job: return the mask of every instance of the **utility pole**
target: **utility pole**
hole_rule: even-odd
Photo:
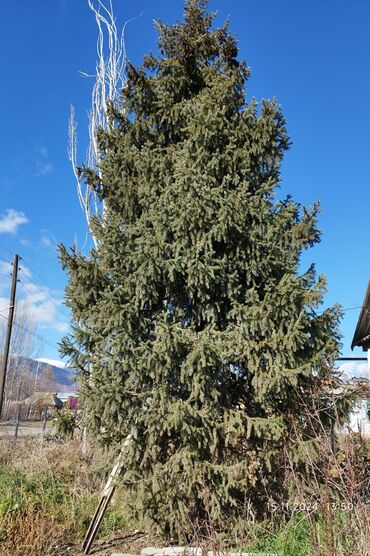
[[[12,286],[11,285],[10,302],[7,329],[4,352],[0,374],[0,420],[2,411],[6,378],[11,338],[13,323],[15,303],[19,258],[19,256],[15,253],[13,261]]]

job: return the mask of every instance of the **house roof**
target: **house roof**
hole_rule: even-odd
[[[25,405],[33,405],[37,404],[43,407],[50,407],[48,406],[57,407],[62,403],[60,399],[54,393],[50,392],[35,392],[33,395],[23,400],[22,403]]]
[[[370,349],[370,280],[369,280],[367,289],[358,321],[352,342],[351,347],[352,351],[355,346],[362,347],[363,351]]]

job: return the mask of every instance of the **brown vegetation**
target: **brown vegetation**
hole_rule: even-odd
[[[284,508],[275,508],[272,500],[265,521],[256,521],[246,507],[244,529],[220,533],[211,525],[206,533],[194,524],[190,524],[194,534],[188,538],[189,544],[218,552],[240,549],[258,552],[270,552],[285,556],[365,556],[369,554],[370,522],[369,501],[370,462],[369,445],[360,435],[340,435],[335,446],[331,437],[322,435],[319,457],[307,453],[307,472],[319,477],[313,487],[303,483],[300,475],[295,474],[294,462],[287,460],[287,465],[291,467],[290,482],[292,496]],[[0,444],[0,556],[63,556],[67,554],[80,555],[81,542],[94,511],[105,479],[105,472],[111,465],[109,455],[94,447],[87,458],[82,454],[79,440],[45,442],[42,447],[39,440],[13,440],[1,439]],[[95,545],[94,554],[109,554],[115,549],[138,554],[141,548],[149,543],[169,543],[171,539],[152,538],[140,531],[147,528],[133,516],[128,498],[123,489],[119,489],[102,524],[100,539]]]
[[[96,506],[104,480],[104,466],[107,456],[95,449],[88,458],[83,455],[78,441],[71,441],[63,443],[50,442],[41,446],[40,440],[20,440],[16,441],[0,439],[0,556],[44,556],[56,554],[78,554],[80,545]],[[112,503],[102,528],[101,537],[105,538],[119,530],[121,536],[136,530],[136,522],[131,518],[123,493],[118,493]]]

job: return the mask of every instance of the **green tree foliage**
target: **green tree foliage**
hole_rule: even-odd
[[[74,413],[68,408],[64,408],[61,410],[56,410],[54,417],[54,426],[57,433],[59,435],[64,439],[73,438],[76,428],[78,428],[77,417],[76,413]]]
[[[314,452],[312,423],[307,421],[301,403],[327,408],[321,416],[325,428],[330,425],[329,403],[333,385],[331,364],[338,351],[338,307],[318,312],[325,289],[325,278],[316,276],[313,266],[301,275],[298,268],[302,251],[319,241],[316,205],[306,210],[289,196],[282,201],[276,197],[282,159],[289,145],[284,118],[276,101],[246,101],[245,87],[250,71],[244,62],[237,61],[237,45],[226,24],[216,30],[204,0],[187,0],[184,22],[169,26],[157,22],[159,55],[147,55],[141,67],[128,66],[128,86],[123,90],[121,110],[110,109],[110,129],[99,134],[101,178],[89,169],[80,171],[106,204],[103,219],[94,223],[94,232],[100,244],[85,257],[75,249],[60,248],[62,263],[69,273],[67,297],[74,319],[73,335],[63,341],[62,349],[82,371],[84,402],[91,431],[115,447],[133,430],[135,438],[126,454],[124,482],[135,494],[136,505],[171,534],[184,532],[190,522],[220,524],[237,520],[247,506],[258,516],[265,514],[268,497],[284,496],[285,455],[303,469],[303,454],[296,450],[296,430]]]

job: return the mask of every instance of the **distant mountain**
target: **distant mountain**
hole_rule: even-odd
[[[78,383],[75,378],[76,374],[76,370],[69,367],[62,367],[60,362],[52,360],[44,359],[37,360],[26,357],[12,355],[9,360],[8,374],[12,374],[17,368],[21,368],[23,372],[32,377],[41,376],[46,370],[48,368],[52,371],[55,378],[57,392],[75,392],[78,387]]]

